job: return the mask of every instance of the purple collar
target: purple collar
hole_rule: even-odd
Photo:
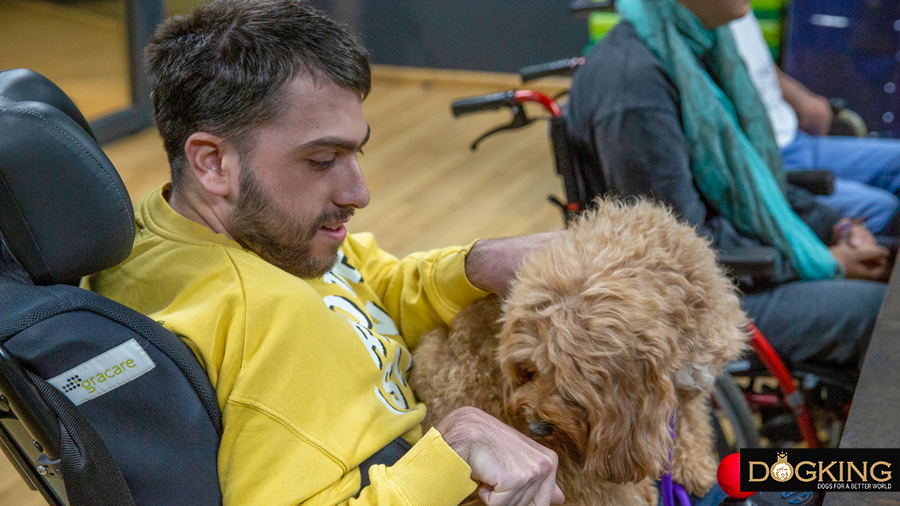
[[[660,492],[663,506],[675,506],[675,496],[678,500],[679,506],[691,506],[688,495],[681,485],[673,483],[671,472],[672,450],[669,451],[669,467],[661,479]],[[670,432],[674,443],[675,431],[675,416],[674,412],[670,418]]]

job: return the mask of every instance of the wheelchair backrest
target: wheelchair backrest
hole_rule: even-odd
[[[579,213],[592,207],[597,197],[608,195],[615,192],[610,187],[598,158],[594,153],[593,148],[579,141],[578,137],[571,133],[570,119],[568,113],[568,104],[562,104],[563,116],[551,118],[549,132],[554,155],[557,172],[562,176],[566,194],[567,206],[565,212],[565,217],[567,223]]]
[[[68,98],[53,83],[30,71],[0,71],[0,259],[0,444],[21,473],[53,504],[88,505],[207,505],[222,504],[217,472],[217,454],[221,431],[221,417],[215,393],[195,356],[181,340],[150,319],[108,299],[74,286],[82,276],[116,265],[128,256],[134,239],[134,218],[130,199],[116,171],[92,137],[83,118]]]

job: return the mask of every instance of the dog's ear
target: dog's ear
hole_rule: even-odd
[[[612,388],[606,392],[606,398],[601,400],[600,405],[593,407],[591,426],[585,463],[585,471],[604,481],[617,483],[638,482],[649,476],[657,480],[669,463],[673,441],[669,428],[669,420],[676,407],[675,389],[667,373],[645,361],[639,359],[643,366],[631,368],[636,371],[644,370],[642,375],[634,376],[625,371],[619,370],[609,376]]]

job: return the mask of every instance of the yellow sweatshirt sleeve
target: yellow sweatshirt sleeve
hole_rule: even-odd
[[[375,290],[386,311],[397,325],[408,347],[414,348],[423,333],[438,327],[447,325],[460,310],[488,293],[475,287],[465,275],[465,259],[474,242],[466,246],[446,248],[411,254],[399,259],[379,248],[371,233],[348,235],[346,252],[356,257],[350,259],[359,269],[366,282]]]
[[[225,506],[314,506],[346,505],[453,506],[460,504],[478,485],[469,478],[472,470],[444,441],[436,430],[432,429],[410,449],[408,453],[392,466],[376,465],[368,469],[370,484],[360,491],[360,468],[345,470],[340,462],[330,457],[314,441],[306,441],[295,430],[261,407],[235,402],[228,405],[225,410],[226,428],[228,458],[220,462]],[[235,425],[239,425],[244,434],[235,438]],[[294,443],[283,444],[286,439],[300,439]],[[249,436],[247,432],[254,432],[258,437]],[[252,471],[246,470],[247,466],[254,466]],[[242,467],[242,472],[233,472]]]
[[[374,465],[368,471],[371,484],[362,491],[359,498],[359,504],[448,504],[457,505],[478,487],[474,481],[462,483],[446,479],[446,476],[471,475],[471,469],[444,441],[439,433],[433,427],[405,456],[392,466]],[[426,489],[421,486],[422,481],[432,483],[431,487]]]

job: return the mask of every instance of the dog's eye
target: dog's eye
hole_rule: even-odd
[[[520,385],[526,383],[533,381],[536,374],[533,364],[525,362],[521,362],[516,364],[516,376]]]
[[[531,433],[535,436],[540,437],[546,437],[551,435],[554,431],[554,427],[552,423],[547,421],[539,420],[532,420],[528,422],[528,428]]]

